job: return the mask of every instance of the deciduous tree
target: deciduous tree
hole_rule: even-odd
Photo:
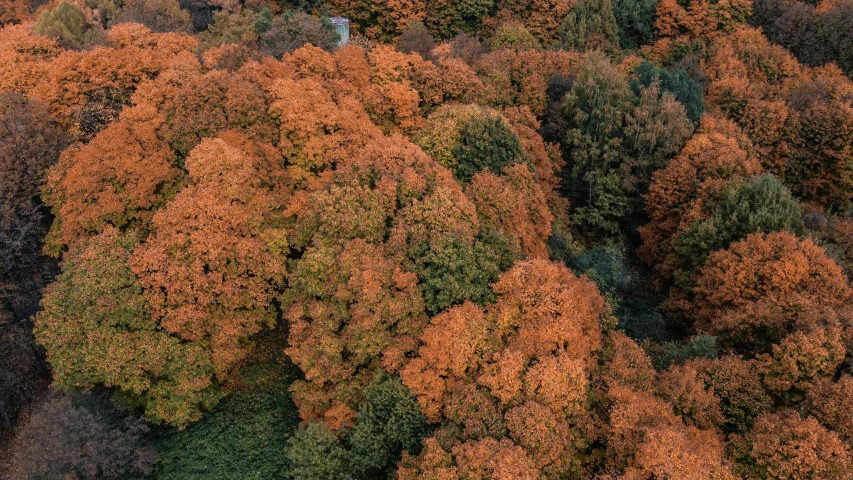
[[[737,356],[726,355],[718,359],[696,359],[687,364],[688,368],[695,368],[700,374],[700,378],[704,381],[707,391],[713,391],[714,396],[719,398],[719,406],[724,418],[722,429],[726,434],[737,433],[744,433],[751,428],[756,417],[771,410],[774,402],[764,389],[755,360],[747,360]]]
[[[780,340],[787,333],[795,329],[807,328],[809,322],[815,319],[806,313],[811,309],[839,307],[851,292],[837,264],[825,256],[824,250],[814,244],[810,239],[799,240],[789,232],[767,234],[751,234],[745,239],[732,244],[728,249],[712,253],[697,279],[694,316],[698,328],[719,334],[729,342],[753,348],[764,349]]]
[[[464,442],[452,448],[450,464],[443,462],[441,468],[450,468],[454,462],[459,472],[479,478],[492,478],[496,475],[538,475],[537,470],[553,475],[582,472],[577,450],[584,445],[584,431],[588,417],[585,402],[593,358],[601,347],[601,320],[607,313],[604,302],[590,281],[576,277],[563,267],[541,260],[519,262],[494,285],[499,300],[483,309],[471,303],[449,309],[433,318],[420,337],[419,355],[408,362],[401,372],[402,381],[417,395],[428,421],[449,420],[459,426],[448,433]],[[400,474],[430,470],[435,448],[429,447],[419,459],[408,457]],[[513,474],[491,461],[508,454],[514,459]]]
[[[34,28],[34,32],[56,38],[63,47],[81,49],[85,42],[93,38],[97,31],[88,23],[82,11],[72,3],[63,0],[54,10],[45,10],[40,16]]]
[[[276,226],[275,210],[282,207],[270,190],[274,186],[264,182],[265,160],[274,164],[280,161],[275,155],[271,158],[255,157],[221,139],[206,139],[192,150],[185,163],[189,184],[170,202],[156,212],[152,220],[153,234],[134,250],[131,266],[151,305],[153,317],[165,330],[187,341],[208,344],[217,375],[224,380],[231,366],[244,357],[250,336],[276,321],[272,302],[276,289],[283,284],[285,269],[276,246],[286,242],[287,230]]]
[[[137,240],[131,235],[123,235],[113,228],[108,228],[101,234],[85,242],[85,247],[75,247],[63,265],[63,274],[47,289],[42,302],[43,309],[36,318],[36,339],[46,348],[48,359],[53,367],[55,382],[62,387],[92,388],[101,385],[114,388],[114,398],[127,407],[141,406],[152,421],[184,426],[201,417],[201,409],[214,405],[221,395],[213,381],[214,368],[209,349],[200,342],[183,342],[163,329],[152,317],[152,309],[129,266],[131,251]]]
[[[853,419],[851,405],[853,401],[853,378],[848,374],[842,374],[838,380],[825,379],[816,383],[807,395],[806,400],[807,411],[814,416],[825,426],[839,435],[849,446],[853,444]]]
[[[825,429],[813,418],[802,419],[796,411],[784,410],[777,413],[767,413],[757,418],[754,426],[737,448],[736,454],[739,458],[736,467],[736,471],[747,478],[812,478],[841,479],[847,477],[851,466],[850,452],[836,434]]]
[[[149,474],[158,460],[156,452],[144,445],[148,430],[144,417],[128,417],[115,410],[108,400],[90,394],[70,395],[51,390],[43,402],[31,414],[27,421],[22,425],[16,445],[10,455],[12,461],[10,479],[45,478],[94,478],[117,479],[129,474]]]
[[[791,405],[799,403],[815,382],[832,377],[847,353],[837,329],[820,328],[810,332],[795,332],[783,338],[779,344],[773,345],[771,354],[760,354],[758,367],[765,387],[784,404]]]
[[[611,45],[615,45],[619,43],[618,28],[614,14],[613,6],[609,0],[600,1],[578,0],[563,20],[555,36],[554,45],[563,49],[573,49],[584,50],[588,48],[605,48]]]

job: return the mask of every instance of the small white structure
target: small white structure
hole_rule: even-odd
[[[338,48],[341,48],[349,44],[349,40],[350,36],[349,31],[350,20],[344,17],[331,17],[330,20],[339,36]]]

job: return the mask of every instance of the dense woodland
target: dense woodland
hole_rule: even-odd
[[[0,15],[0,479],[628,479],[852,479],[853,464],[853,0],[294,0],[2,0]],[[332,15],[351,19],[350,45],[339,48]]]

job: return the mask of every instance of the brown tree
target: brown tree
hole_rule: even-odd
[[[806,401],[807,411],[814,416],[825,426],[839,435],[849,446],[853,446],[853,404],[853,378],[848,374],[844,374],[836,381],[825,379],[816,383],[807,395]]]
[[[496,226],[519,242],[524,253],[533,258],[545,258],[547,255],[545,243],[550,236],[553,217],[549,211],[545,195],[537,183],[527,165],[517,164],[506,169],[502,177],[487,171],[475,174],[466,192],[477,208],[480,221]]]
[[[585,278],[578,279],[565,268],[542,260],[520,262],[493,286],[500,299],[484,310],[470,303],[455,307],[433,318],[420,337],[418,356],[407,363],[401,372],[402,380],[416,395],[429,421],[448,419],[460,429],[447,431],[463,443],[452,448],[452,459],[458,472],[480,478],[501,475],[492,461],[495,449],[518,458],[512,468],[519,468],[512,475],[538,475],[537,470],[549,475],[583,472],[577,452],[589,431],[589,419],[585,399],[596,353],[601,347],[600,321],[607,315],[606,305],[594,286]],[[431,452],[418,459],[409,458],[400,473],[430,470]]]
[[[401,270],[399,256],[359,239],[343,243],[340,247],[319,246],[307,250],[292,275],[282,301],[286,318],[290,323],[289,346],[286,352],[305,373],[306,382],[298,382],[291,388],[303,419],[324,418],[328,426],[335,430],[353,421],[356,408],[361,400],[360,387],[370,382],[374,369],[382,367],[392,370],[398,366],[426,321],[423,302],[416,275]]]
[[[149,474],[158,460],[156,451],[143,445],[149,430],[143,418],[126,416],[116,411],[108,400],[91,395],[69,395],[51,390],[41,404],[37,406],[20,430],[18,440],[10,453],[12,461],[9,474],[10,479],[49,478],[62,478],[73,479],[94,478],[115,479],[130,474]]]
[[[274,293],[284,280],[285,268],[276,246],[286,243],[287,230],[276,227],[275,211],[281,205],[271,191],[270,179],[264,178],[269,169],[265,162],[275,165],[280,161],[277,155],[267,158],[244,153],[239,137],[232,140],[233,146],[223,139],[206,139],[191,151],[186,161],[189,185],[179,192],[173,200],[156,212],[152,220],[153,234],[140,246],[135,249],[131,265],[152,307],[153,316],[165,330],[188,341],[203,343],[209,340],[212,358],[218,376],[223,379],[231,367],[245,355],[248,338],[266,325],[271,326],[276,319],[272,303]]]
[[[841,340],[839,329],[819,328],[810,332],[795,332],[787,336],[777,345],[773,345],[771,354],[764,354],[758,357],[758,367],[765,387],[785,404],[790,405],[800,402],[815,382],[832,377],[846,354],[846,350]]]
[[[158,134],[165,118],[150,106],[140,106],[126,111],[121,120],[110,126],[88,144],[72,146],[62,154],[58,163],[49,170],[43,197],[58,219],[52,227],[44,249],[52,255],[58,255],[64,246],[72,244],[81,238],[98,232],[106,225],[124,227],[150,221],[150,210],[161,205],[176,188],[181,172],[173,166],[176,157]]]
[[[773,414],[767,413],[757,418],[753,428],[736,447],[737,464],[736,471],[747,479],[780,478],[803,479],[808,478],[841,479],[848,477],[851,466],[851,459],[849,450],[835,433],[828,431],[813,418],[803,419],[796,411],[784,410]]]
[[[646,196],[646,210],[650,218],[649,224],[638,228],[644,243],[638,250],[638,255],[664,277],[671,275],[676,268],[674,237],[701,216],[702,199],[720,188],[728,180],[734,178],[748,178],[761,172],[761,166],[751,153],[752,147],[747,137],[731,122],[717,116],[706,114],[697,133],[686,144],[680,153],[664,169],[653,174],[649,192]]]
[[[786,333],[796,329],[808,328],[815,319],[806,313],[811,309],[839,307],[851,293],[838,265],[827,257],[824,251],[809,239],[799,240],[788,232],[772,234],[754,234],[724,250],[711,254],[697,280],[694,316],[698,328],[724,337],[736,343],[764,348],[779,341]]]

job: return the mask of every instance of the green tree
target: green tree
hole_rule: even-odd
[[[610,0],[578,0],[571,11],[564,19],[557,33],[555,41],[555,46],[561,49],[577,49],[582,50],[590,46],[603,47],[609,45],[616,45],[619,39],[618,34],[618,28],[614,14],[613,6]]]
[[[509,23],[500,27],[496,32],[491,42],[491,46],[492,50],[497,50],[503,48],[507,48],[515,50],[541,50],[542,46],[529,30],[519,23]]]
[[[639,96],[642,90],[658,80],[662,91],[671,93],[685,108],[689,119],[694,125],[698,125],[701,117],[705,110],[702,88],[681,69],[671,71],[659,68],[650,62],[644,61],[634,71],[636,77],[630,81],[630,85],[635,95]]]
[[[518,247],[507,236],[496,229],[487,226],[473,243],[457,235],[443,235],[434,240],[422,242],[414,246],[409,256],[417,273],[423,294],[427,312],[433,315],[450,306],[470,300],[481,305],[494,300],[494,295],[489,286],[496,281],[501,273],[509,269],[514,261],[522,257]]]
[[[704,263],[710,253],[727,248],[731,243],[745,238],[748,234],[760,232],[767,233],[786,231],[802,236],[805,232],[801,208],[797,200],[793,198],[787,188],[769,173],[750,181],[735,181],[722,191],[718,197],[709,199],[706,209],[708,213],[707,218],[695,222],[677,236],[674,241],[677,254],[680,258],[681,271],[676,274],[677,281],[689,281],[693,271]]]
[[[657,81],[637,92],[637,102],[634,108],[626,117],[624,129],[626,156],[623,168],[627,171],[630,189],[646,192],[654,172],[667,166],[669,160],[679,152],[693,132],[693,126],[688,118],[684,107],[672,94],[661,89]]]
[[[197,36],[201,42],[201,48],[204,50],[221,45],[225,43],[234,43],[248,45],[253,45],[258,38],[255,28],[257,17],[249,9],[236,13],[230,14],[224,11],[215,13],[213,23],[208,27],[207,31],[201,33]]]
[[[353,463],[357,471],[364,472],[365,477],[376,478],[394,467],[401,458],[403,450],[415,454],[419,453],[421,440],[427,435],[426,419],[420,408],[414,395],[405,387],[397,376],[390,376],[380,373],[364,390],[366,400],[359,410],[356,425],[347,438]]]
[[[653,28],[657,4],[656,0],[613,0],[613,13],[618,28],[619,44],[623,49],[635,49],[652,41],[654,32]]]
[[[306,428],[296,433],[288,443],[285,455],[289,463],[286,473],[294,479],[337,479],[344,478],[367,479],[387,478],[401,458],[404,451],[418,454],[422,439],[428,434],[426,420],[414,395],[405,387],[397,376],[390,376],[384,373],[377,373],[372,382],[364,388],[365,399],[359,408],[355,428],[341,430],[337,436],[322,423],[310,422]]]
[[[213,382],[213,365],[209,350],[199,343],[183,342],[162,329],[152,318],[152,308],[146,300],[129,266],[130,251],[136,242],[133,235],[123,235],[109,227],[105,232],[89,241],[87,247],[79,252],[72,252],[63,265],[63,272],[47,290],[42,301],[42,310],[36,317],[36,339],[48,350],[48,360],[53,367],[55,382],[62,387],[92,388],[98,386],[114,387],[113,396],[119,405],[129,408],[141,407],[152,421],[159,423],[164,421],[182,427],[201,417],[201,410],[213,406],[220,398],[219,390]]]
[[[526,161],[520,142],[501,116],[488,116],[484,118],[476,118],[464,125],[461,129],[458,142],[455,147],[454,154],[458,161],[458,165],[455,171],[456,177],[465,182],[469,182],[474,174],[486,169],[498,174],[502,173],[505,167]]]
[[[587,183],[588,193],[588,204],[576,210],[574,224],[609,233],[615,232],[618,226],[615,220],[629,212],[629,202],[625,193],[624,174],[619,171],[623,162],[623,127],[626,114],[630,108],[633,97],[626,80],[604,53],[594,51],[579,68],[577,79],[565,99],[563,110],[566,123],[565,145],[568,149],[572,170],[572,176]]]
[[[590,235],[615,233],[622,218],[640,208],[636,193],[646,190],[654,171],[663,167],[683,146],[693,129],[684,108],[671,93],[662,91],[658,82],[652,83],[635,94],[629,86],[628,80],[603,52],[597,51],[589,54],[578,68],[577,78],[565,98],[563,106],[563,123],[566,129],[563,142],[564,154],[569,160],[573,181],[585,183],[579,193],[586,194],[587,202],[574,211],[574,224],[585,228]]]
[[[84,42],[94,37],[96,31],[88,24],[82,11],[71,3],[63,1],[59,6],[54,9],[44,11],[40,16],[34,28],[34,32],[57,38],[60,44],[65,47],[78,49],[82,47]]]
[[[508,121],[497,111],[476,105],[460,105],[450,104],[441,107],[431,114],[424,128],[415,136],[415,141],[431,158],[453,171],[457,179],[467,183],[477,173],[486,169],[496,174],[501,174],[506,167],[528,161],[519,139],[510,127]]]

